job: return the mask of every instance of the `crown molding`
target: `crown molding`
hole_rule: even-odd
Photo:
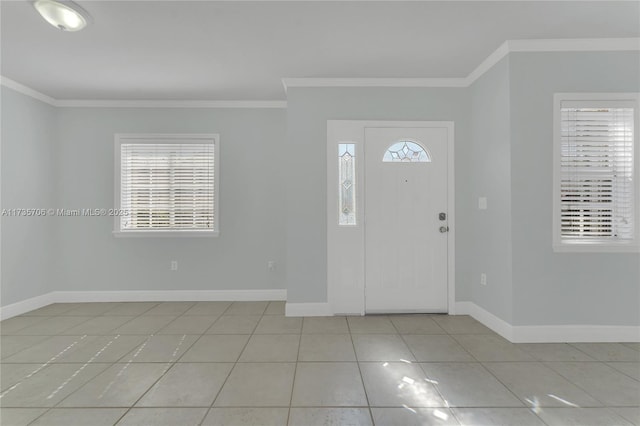
[[[465,79],[466,87],[470,86],[472,84],[485,73],[495,66],[499,61],[505,57],[510,53],[509,47],[509,43],[510,42],[506,41],[501,45],[479,64]]]
[[[235,100],[227,101],[191,100],[59,100],[46,95],[31,88],[6,77],[0,75],[0,85],[4,86],[25,95],[41,101],[51,106],[72,108],[77,107],[120,108],[277,108],[281,109],[286,108],[288,102],[284,101],[250,100],[244,101]]]
[[[635,51],[640,50],[640,38],[581,38],[579,39],[539,39],[511,40],[507,41],[509,52],[552,52],[575,51]]]
[[[41,101],[52,106],[56,106],[56,100],[53,98],[43,94],[29,87],[3,76],[0,76],[0,85],[4,86],[25,95]]]
[[[485,59],[467,76],[463,78],[283,78],[282,83],[286,91],[292,87],[318,88],[323,87],[456,87],[468,87],[508,54],[518,52],[563,52],[574,51],[578,52],[595,51],[640,51],[640,38],[602,38],[598,39],[586,38],[584,39],[548,39],[508,40],[503,43]]]
[[[267,101],[263,100],[243,101],[233,101],[235,100],[226,101],[189,100],[56,100],[55,105],[59,107],[90,107],[113,108],[286,108],[287,104],[286,101]]]
[[[282,81],[285,90],[292,87],[388,87],[466,87],[466,78],[283,78]]]
[[[416,88],[437,87],[460,88],[468,87],[510,53],[521,52],[549,52],[626,51],[640,51],[640,38],[585,38],[581,39],[546,39],[508,40],[503,43],[485,59],[465,78],[285,78],[281,80],[286,94],[288,88],[369,87],[392,87],[396,88],[409,87]],[[244,101],[233,100],[227,101],[197,100],[59,100],[46,95],[6,77],[0,76],[0,85],[4,86],[53,106],[60,107],[144,108],[287,108],[287,102],[262,100]]]

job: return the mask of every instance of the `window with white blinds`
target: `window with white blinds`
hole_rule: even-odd
[[[218,136],[214,135],[159,135],[153,136],[119,135],[116,139],[116,155],[119,159],[119,192],[117,201],[121,214],[117,219],[116,231],[122,233],[151,233],[212,234],[217,234],[216,183]]]
[[[560,101],[556,112],[558,120],[556,140],[556,204],[555,245],[575,248],[581,245],[594,249],[619,248],[637,248],[637,229],[638,224],[636,206],[638,195],[635,122],[637,115],[637,102],[606,99],[596,100],[565,100]]]

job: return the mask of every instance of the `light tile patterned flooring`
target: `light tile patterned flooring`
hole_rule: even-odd
[[[33,425],[151,425],[155,426],[240,425],[511,425],[640,425],[640,344],[612,343],[556,344],[511,344],[468,316],[424,315],[314,318],[285,318],[283,302],[176,302],[168,303],[104,303],[56,304],[1,322],[0,424],[4,426]]]

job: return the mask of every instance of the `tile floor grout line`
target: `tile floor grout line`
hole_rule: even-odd
[[[2,360],[9,358],[25,350],[30,349],[35,346],[49,340],[54,337],[57,337],[54,335],[28,335],[26,336],[39,337],[43,337],[45,338],[38,342],[34,342],[33,344],[26,347],[8,355],[5,357],[0,359],[0,363],[6,363],[6,362]],[[14,335],[9,335],[12,336],[16,336]],[[0,334],[0,336],[4,336],[2,335]]]
[[[90,382],[97,377],[110,368],[112,364],[110,363],[102,363],[105,364],[110,364],[107,367],[98,371],[81,384],[74,390],[64,397],[60,399],[57,403],[53,405],[48,407],[48,408],[52,409],[58,407],[62,402],[81,389]]]
[[[83,388],[90,382],[102,374],[107,371],[115,365],[120,364],[116,362],[110,363],[94,363],[97,364],[108,364],[108,366],[98,372],[81,385],[78,388],[71,392],[55,404],[54,404],[52,408],[56,408],[68,398],[80,391]],[[140,346],[140,345],[134,347],[131,351],[128,352],[120,358],[121,359],[125,357]],[[127,365],[129,364],[124,364]],[[76,407],[79,408],[81,407]]]
[[[51,364],[53,364],[53,361],[66,352],[80,341],[81,341],[88,337],[87,335],[84,335],[61,351],[43,363],[39,362],[33,364],[37,365],[41,364],[40,367],[23,377],[17,383],[3,391],[0,395],[0,399],[1,398],[13,389],[19,386],[23,381],[27,380],[36,375],[40,372],[44,370]]]
[[[477,363],[492,377],[497,381],[506,389],[519,401],[522,403],[523,407],[530,408],[532,408],[527,406],[527,401],[525,401],[521,398],[496,375],[491,371],[481,362]]]
[[[355,359],[363,389],[368,408],[368,411],[370,418],[372,426],[375,426],[375,421],[369,397],[360,365],[353,338],[353,335],[351,331],[351,326],[349,322],[348,317],[346,317],[345,320],[347,324],[347,328],[349,332],[349,337],[351,341]]]
[[[457,336],[467,336],[465,335],[475,336],[475,334],[459,334],[455,335],[449,334],[447,335],[452,338],[456,343],[478,363],[482,362],[482,361],[462,344],[456,337]],[[516,362],[520,362],[518,361],[513,361]]]
[[[216,401],[222,392],[224,387],[237,365],[242,354],[246,348],[253,335],[253,331],[249,336],[242,349],[238,353],[236,360],[233,364],[227,375],[213,399],[210,405],[201,421],[200,420],[199,426],[202,425],[213,409]],[[234,304],[232,303],[225,309],[224,313]],[[257,327],[257,323],[254,329],[254,332]],[[220,317],[221,317],[225,314],[223,313]]]
[[[16,318],[18,319],[23,318],[28,318],[30,317],[21,316],[17,316],[15,317],[7,318],[7,319],[0,322],[0,336],[9,335],[13,335],[13,333],[24,329],[29,327],[33,325],[36,325],[47,320],[49,317],[45,316],[39,317],[31,317],[34,318],[39,318],[39,320],[34,322],[34,323],[23,326],[12,332],[8,334],[3,334],[2,332],[3,325],[2,327],[2,322],[3,322]]]
[[[400,331],[394,322],[390,320],[392,324],[399,334],[401,339],[407,347],[410,352],[416,360],[416,364],[417,366],[428,379],[429,376],[422,366],[416,355],[411,349],[410,345],[405,341],[404,336],[400,332]],[[446,406],[442,408],[447,408],[449,412],[459,424],[462,424],[457,417],[451,408],[446,404],[447,400],[446,399],[437,385],[433,383],[433,387]]]
[[[131,411],[132,407],[128,407],[129,408],[125,408],[124,412],[121,415],[113,424],[113,426],[115,426]]]
[[[68,398],[75,394],[83,388],[97,377],[115,365],[122,364],[118,362],[111,362],[109,366],[99,372],[80,386],[77,389],[66,396],[53,406],[53,408],[59,407],[60,404]],[[123,416],[127,414],[144,395],[173,367],[174,362],[170,367],[166,368],[156,381],[153,382],[150,387],[145,390],[141,395],[126,411]],[[145,341],[136,346],[131,350],[127,352],[117,360],[119,361],[125,358],[133,352],[141,349],[141,347],[147,344],[155,334],[150,334]],[[140,364],[146,364],[144,363],[136,363],[131,360],[124,365],[126,366],[133,364],[133,365]],[[158,364],[170,364],[170,362],[155,362]],[[95,364],[103,364],[101,363],[92,363]],[[107,409],[111,407],[103,407]]]
[[[622,418],[623,417],[616,414],[612,409],[611,411],[611,406],[606,403],[593,395],[584,388],[571,380],[558,371],[555,370],[549,366],[548,366],[546,362],[541,362],[541,364],[558,375],[589,396],[595,401],[599,402],[602,406],[585,406],[583,405],[576,408],[596,408],[600,409],[604,408],[615,414],[617,416]],[[605,364],[605,361],[554,361],[557,362],[585,362],[598,364],[599,363]],[[561,408],[567,409],[571,407],[543,407],[546,408]],[[534,410],[534,414],[538,415],[539,419],[545,421],[537,414]]]
[[[640,353],[640,343],[637,342],[621,342],[622,345],[633,350]],[[634,344],[639,345],[638,347],[633,346]]]
[[[46,415],[49,411],[53,410],[54,407],[48,407],[48,409],[47,409],[38,416],[31,421],[27,423],[27,426],[34,424],[37,420]]]
[[[529,408],[529,411],[538,419],[545,425],[547,426],[551,426],[541,417],[531,408]]]
[[[639,364],[639,362],[627,361],[608,361],[604,362],[607,366],[624,375],[632,379],[632,380],[640,382],[640,374],[638,379],[630,375],[625,372],[621,371],[610,365],[609,364],[620,362],[621,363],[630,363]]]
[[[588,373],[591,369],[590,365],[594,366],[599,366],[598,370],[602,368],[611,373],[611,377],[628,378],[630,384],[638,382],[638,379],[630,376],[623,371],[614,368],[612,363],[619,362],[624,362],[637,363],[637,361],[612,361],[604,360],[582,361],[545,361],[538,356],[534,356],[534,360],[527,360],[521,361],[517,360],[507,361],[479,361],[474,354],[469,353],[471,357],[476,363],[481,365],[484,370],[499,383],[512,393],[514,392],[502,382],[488,367],[493,363],[502,363],[506,364],[511,363],[530,362],[542,365],[549,369],[572,385],[579,389],[591,397],[597,405],[586,405],[580,408],[592,408],[598,410],[602,410],[601,413],[609,415],[613,418],[622,419],[626,421],[629,414],[622,415],[617,413],[616,408],[628,408],[628,405],[619,405],[627,402],[625,397],[617,401],[617,404],[607,404],[594,396],[584,388],[576,384],[565,375],[549,366],[555,364],[560,365],[566,363],[575,364],[585,368],[581,369]],[[229,378],[233,370],[241,363],[240,358],[252,337],[258,335],[262,336],[293,335],[298,335],[298,346],[291,392],[291,396],[288,407],[281,407],[288,409],[287,422],[291,421],[293,393],[297,371],[300,363],[307,363],[300,360],[301,347],[305,318],[302,319],[302,325],[298,333],[289,333],[277,332],[262,334],[264,333],[255,334],[260,324],[265,317],[273,314],[266,315],[270,305],[271,304],[267,303],[261,315],[257,315],[258,319],[249,334],[245,333],[240,333],[239,335],[248,336],[247,340],[228,373],[209,407],[187,406],[165,407],[145,407],[148,408],[165,408],[169,409],[182,408],[203,408],[204,416],[200,423],[201,425],[214,407],[215,402],[218,398]],[[206,335],[214,336],[219,335],[236,335],[239,333],[231,333],[209,334],[206,333],[233,304],[232,302],[225,308],[222,314],[218,315],[211,325],[204,332],[192,333],[182,333],[158,334],[179,318],[185,317],[187,312],[198,304],[195,302],[191,304],[187,310],[178,315],[170,315],[174,318],[167,322],[152,334],[154,335],[163,336],[194,336],[194,341],[172,360],[161,362],[149,362],[145,364],[166,364],[168,368],[167,367],[154,383],[149,386],[133,404],[126,407],[119,407],[125,411],[118,420],[119,421],[134,409],[136,404],[169,372],[179,364],[187,352]],[[92,364],[106,366],[106,368],[102,369],[52,407],[24,407],[44,410],[37,417],[30,421],[30,425],[45,416],[50,416],[52,411],[70,409],[68,410],[81,409],[114,408],[116,407],[60,407],[60,404],[69,397],[82,389],[89,383],[104,372],[116,365],[123,364],[120,362],[144,343],[139,343],[115,361],[101,362],[92,362]],[[4,362],[4,359],[8,359],[23,351],[26,353],[35,346],[48,342],[57,337],[74,337],[65,333],[79,325],[63,330],[59,330],[54,334],[38,335],[22,335],[18,334],[15,336],[38,336],[38,341],[19,350],[5,357],[0,363],[10,369],[12,365],[24,364],[29,365],[42,363],[16,362]],[[354,333],[346,317],[348,334],[351,341],[360,377],[367,401],[367,406],[368,410],[372,423],[376,423],[375,422],[364,381],[361,365],[379,363],[376,361],[360,361],[357,356],[355,348],[354,336],[363,335],[375,335],[380,333]],[[486,336],[492,336],[492,334],[480,333],[459,333],[454,335],[443,329],[446,335],[454,340],[457,344],[461,346],[464,352],[469,352],[458,341],[456,337],[465,335]],[[407,342],[405,335],[401,333],[396,324],[389,318],[396,332],[394,334],[399,335],[401,340],[408,350],[417,360],[418,358]],[[57,314],[44,316],[41,321],[35,322],[25,328],[47,321],[47,318],[66,317],[75,317],[72,315],[68,315],[69,311],[65,311]],[[312,405],[308,406],[302,406],[298,408],[333,408],[337,409],[354,408],[361,408],[359,407],[330,406],[318,405]],[[113,333],[103,334],[85,333],[92,338],[101,343],[100,337],[113,336]],[[110,311],[106,311],[97,315],[77,315],[75,316],[91,317],[91,321],[92,319],[110,316],[104,314]],[[77,365],[82,364],[82,362],[57,362],[53,365]],[[452,420],[460,421],[451,407],[440,407],[449,409],[452,414]],[[571,345],[568,345],[580,352],[590,359],[591,355]],[[118,334],[122,336],[149,336],[149,334]],[[424,362],[414,361],[421,370],[423,364],[430,364],[430,362]],[[531,407],[524,406],[516,409],[532,412]],[[216,364],[225,362],[212,362],[204,361],[197,363],[206,364]],[[571,408],[563,407],[552,407],[558,410],[572,410]],[[251,316],[252,312],[249,309],[248,313],[240,314],[235,316]],[[540,416],[533,412],[542,424],[547,424]],[[579,379],[590,378],[589,374],[585,375],[580,373]],[[339,363],[342,361],[316,361],[323,363]],[[484,406],[479,408],[492,409],[490,408],[500,409],[506,407],[492,407]],[[159,318],[169,316],[167,315],[148,315],[150,317],[154,316]],[[399,408],[396,406],[382,406],[377,408]],[[456,409],[463,408],[475,409],[479,407],[455,407]],[[145,317],[144,312],[134,317],[134,318]],[[70,309],[72,311],[80,307],[80,303]],[[156,303],[147,309],[151,310],[160,303]],[[626,348],[635,351],[635,348],[624,345]],[[263,361],[265,362],[254,362],[257,364],[263,363],[265,364],[273,362]],[[256,408],[273,408],[269,406],[262,407],[254,406]],[[518,396],[514,394],[517,400],[523,401]],[[18,401],[16,408],[20,408],[20,401]],[[307,333],[306,335],[314,335],[314,333]],[[427,408],[441,408],[439,407],[424,407]],[[111,309],[118,309],[117,305]],[[195,319],[193,323],[199,323]],[[425,335],[422,333],[416,333],[419,335]],[[322,336],[328,333],[321,333]],[[5,336],[0,331],[0,335]],[[124,316],[133,316],[131,315],[121,315]],[[3,407],[6,408],[13,408],[15,407]],[[457,328],[453,331],[459,331]],[[343,335],[346,333],[337,333]],[[10,334],[6,336],[14,336]],[[568,413],[572,411],[564,411]]]
[[[13,406],[1,407],[4,409],[18,409],[73,410],[96,409],[126,409],[130,406],[123,406],[86,406],[78,407],[42,406]],[[487,405],[480,406],[474,405],[462,405],[454,407],[449,407],[442,405],[436,405],[424,406],[420,405],[415,408],[419,408],[468,409],[498,409],[521,410],[531,410],[531,407],[523,407]],[[627,408],[637,409],[638,405],[613,405],[609,406],[595,405],[586,405],[579,407],[551,406],[542,408],[549,409],[565,410],[586,409],[604,409]],[[132,407],[138,409],[144,408],[147,409],[162,409],[166,408],[171,409],[187,408],[194,409],[205,409],[209,407],[205,405],[158,405],[156,406]],[[300,405],[292,408],[366,408],[369,406],[363,405]],[[257,405],[248,406],[226,405],[212,408],[287,408],[288,405]],[[402,406],[396,405],[377,405],[372,408],[403,408]]]
[[[58,330],[54,333],[49,335],[54,336],[61,335],[61,333],[63,333],[79,325],[80,324],[74,324],[66,327],[61,330]],[[40,322],[35,324],[36,325],[33,324],[23,329],[23,331],[42,323],[46,322],[44,321]],[[32,334],[27,334],[21,333],[17,335],[26,336],[28,336]],[[68,317],[75,318],[72,316],[64,316],[68,318],[70,318]],[[87,317],[87,314],[82,316]],[[74,317],[78,317],[80,316],[76,316]],[[36,334],[34,335],[38,335],[40,334]],[[87,333],[82,333],[85,334]]]
[[[155,303],[147,309],[141,313],[137,314],[139,315],[134,315],[132,319],[117,327],[111,330],[111,332],[115,331],[115,330],[124,326],[125,325],[130,323],[139,318],[143,316],[149,311],[160,305],[160,302],[156,303]],[[114,310],[118,307],[115,307],[110,310]],[[120,315],[123,316],[127,316],[125,315]],[[146,302],[142,302],[140,303],[144,303]],[[123,302],[126,303],[128,302]],[[132,302],[135,303],[137,302]]]
[[[595,400],[602,404],[602,406],[607,408],[611,406],[607,404],[607,403],[594,395],[586,389],[573,381],[570,378],[546,364],[553,364],[553,362],[547,362],[542,364],[546,365],[545,366],[553,371],[575,386],[580,389]],[[601,364],[610,369],[617,372],[618,371],[611,367],[607,366],[605,362],[601,361],[595,361],[593,362],[585,362],[583,363]],[[557,363],[569,363],[573,361],[557,361]]]
[[[165,377],[170,370],[175,366],[177,362],[168,363],[166,364],[172,364],[162,372],[159,376],[141,395],[131,404],[125,412],[122,417],[126,416],[136,405],[139,402],[151,391],[156,384],[160,382],[161,379]]]
[[[209,330],[214,327],[214,326],[224,315],[224,311],[225,311],[230,307],[227,307],[220,316],[217,317],[208,328],[204,330],[203,335],[206,335]],[[229,306],[231,306],[230,304]]]
[[[599,361],[601,360],[597,359],[583,350],[578,347],[575,346],[576,342],[566,342],[566,344],[582,353],[589,358],[593,359],[595,361]]]
[[[109,330],[105,331],[105,333],[111,333],[118,328],[119,328],[123,326],[136,319],[138,317],[132,317],[132,318],[125,322],[116,326]],[[89,333],[92,335],[102,335],[99,333]],[[69,331],[79,326],[78,324],[78,326],[72,328],[72,329],[67,330],[65,331]],[[95,317],[93,318],[97,318],[99,317]]]
[[[300,328],[300,332],[298,342],[298,348],[297,352],[293,378],[291,386],[291,393],[289,403],[287,418],[286,425],[290,424],[292,405],[295,387],[296,378],[299,360],[300,356],[300,352],[302,332],[304,325],[304,318],[302,318]]]
[[[199,339],[198,337],[184,352],[177,359],[172,362],[167,362],[167,365],[172,364],[162,372],[157,380],[152,383],[140,396],[140,397],[129,406],[118,420],[114,425],[118,423],[122,418],[127,415],[144,396],[176,365],[178,361]],[[125,357],[134,350],[138,348],[139,346],[130,351],[120,359]],[[153,334],[148,337],[150,338],[156,335]],[[143,343],[145,344],[150,340],[148,339]],[[187,336],[185,333],[183,336]]]

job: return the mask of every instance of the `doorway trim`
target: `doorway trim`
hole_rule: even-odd
[[[451,315],[455,314],[455,186],[454,155],[454,121],[381,121],[359,120],[327,120],[327,127],[327,270],[327,300],[332,314],[365,315],[365,233],[364,220],[365,192],[364,149],[366,128],[447,128],[447,177],[448,181],[447,196],[448,221],[447,278],[448,307],[447,312]],[[355,143],[356,221],[355,225],[338,225],[338,145],[342,143]]]

